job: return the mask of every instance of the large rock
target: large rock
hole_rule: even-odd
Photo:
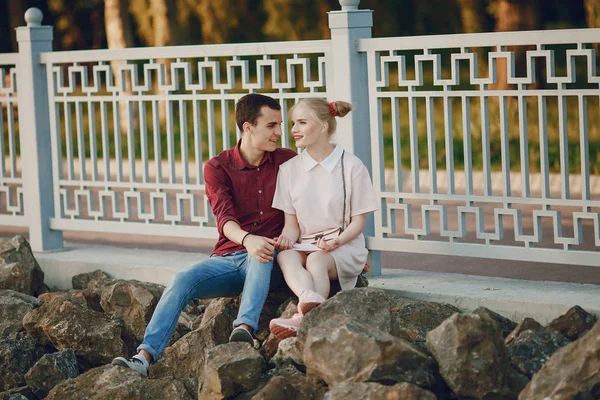
[[[347,400],[351,399],[374,400],[384,399],[389,400],[437,400],[437,397],[431,392],[414,385],[407,383],[400,383],[392,386],[388,386],[377,383],[359,383],[350,382],[339,384],[324,395],[324,400]]]
[[[511,362],[516,370],[530,378],[537,372],[556,350],[572,342],[559,332],[553,331],[538,331],[528,330],[519,335],[511,344],[507,346]]]
[[[480,307],[472,311],[473,314],[483,315],[487,316],[493,320],[499,325],[501,332],[503,338],[505,338],[516,328],[517,324],[513,321],[485,307]]]
[[[19,331],[23,330],[22,321],[24,316],[30,311],[40,306],[41,302],[37,298],[12,290],[0,290],[0,337],[2,338]]]
[[[39,400],[39,399],[28,386],[22,386],[22,387],[11,389],[7,391],[0,393],[0,400]]]
[[[118,280],[111,283],[104,287],[102,291],[100,303],[103,309],[106,313],[122,320],[128,330],[139,341],[143,340],[145,329],[162,294],[164,287],[160,285],[151,283],[141,282],[133,280],[129,281]]]
[[[538,373],[534,375],[531,381],[519,396],[519,400],[556,399],[600,399],[600,322],[597,322],[587,334],[578,340],[561,348],[554,353]]]
[[[196,398],[186,388],[182,382],[170,377],[158,379],[146,379],[138,373],[132,370],[109,365],[92,369],[76,378],[67,380],[58,385],[51,390],[46,398],[48,400],[104,400],[108,399],[131,400],[163,400],[167,399],[190,400]]]
[[[371,381],[388,383],[393,382],[408,382],[424,387],[435,387],[437,377],[435,360],[408,342],[376,329],[370,325],[356,321],[349,317],[338,315],[318,326],[309,330],[304,347],[304,362],[306,366],[308,375],[324,381],[331,387],[343,382],[360,382]]]
[[[39,398],[44,398],[53,387],[68,379],[77,377],[80,373],[80,369],[77,363],[75,354],[71,349],[50,354],[45,354],[25,375],[25,379],[28,385]]]
[[[198,377],[201,381],[202,377],[206,350],[227,342],[232,329],[232,325],[237,315],[237,309],[232,298],[214,299],[205,312],[200,328],[189,333],[170,346],[165,349],[161,357],[149,370],[152,377],[169,376],[183,378]]]
[[[60,298],[64,300],[70,300],[74,301],[79,302],[83,305],[95,311],[100,312],[104,312],[100,304],[100,296],[98,293],[85,289],[83,290],[73,290],[57,292],[49,292],[39,295],[38,299],[43,302],[51,302],[56,298]]]
[[[84,368],[110,363],[113,358],[127,353],[127,349],[121,337],[122,327],[120,322],[103,313],[96,312],[76,301],[61,298],[57,298],[28,313],[23,320],[23,324],[27,331],[43,344],[51,344],[59,350],[72,349],[82,362]]]
[[[92,285],[92,287],[101,287],[100,283],[110,284],[113,280],[107,274],[100,270],[96,270],[91,272],[79,274],[72,277],[72,285],[73,289],[78,290],[83,290],[88,289],[89,282],[95,281]]]
[[[23,236],[18,235],[9,240],[0,240],[0,289],[9,289],[30,295],[36,296],[44,290],[43,279],[44,281],[44,273],[35,259],[28,243]]]
[[[287,368],[273,371],[275,373],[268,381],[255,395],[250,398],[253,400],[285,400],[292,399],[315,400],[323,399],[323,395],[326,391],[326,387],[317,383],[300,373],[296,370]]]
[[[259,385],[265,365],[265,361],[258,351],[247,343],[242,343],[239,342],[220,345],[212,349],[208,350],[205,363],[204,380],[198,395],[200,399],[221,399],[233,396],[241,392],[247,392],[255,388]]]
[[[558,331],[571,340],[576,340],[581,337],[594,326],[597,320],[596,317],[578,306],[574,306],[568,310],[566,314],[558,317],[552,321],[547,326],[548,329],[552,329]]]
[[[437,360],[441,374],[448,385],[459,397],[472,398],[500,397],[507,391],[506,386],[509,368],[509,359],[500,328],[496,322],[485,314],[455,314],[427,335],[427,346]]]
[[[505,344],[507,345],[511,343],[516,339],[517,339],[520,334],[526,331],[532,331],[536,332],[542,330],[543,328],[541,324],[535,320],[529,317],[525,317],[513,330],[505,339]]]
[[[374,329],[384,332],[389,333],[391,329],[391,323],[390,304],[388,299],[384,290],[373,288],[362,288],[358,289],[346,290],[340,292],[314,309],[303,318],[302,324],[298,332],[298,344],[303,352],[303,345],[307,334],[309,330],[329,320],[336,315],[341,315],[351,317],[357,322],[361,322],[370,326]]]
[[[297,337],[292,337],[283,340],[279,342],[277,353],[270,359],[271,364],[275,365],[277,367],[283,367],[289,365],[293,366],[298,369],[304,371],[305,367],[303,359],[303,355],[300,351],[297,345]]]
[[[0,339],[0,392],[26,385],[25,375],[30,368],[50,349],[45,348],[37,343],[33,337],[26,332],[19,332]]]
[[[445,320],[455,313],[459,312],[459,309],[449,304],[423,301],[411,299],[390,293],[388,296],[391,308],[391,334],[415,344],[421,344],[425,343],[427,333],[438,326]]]

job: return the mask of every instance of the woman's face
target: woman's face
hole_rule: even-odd
[[[302,105],[297,105],[292,112],[292,135],[298,148],[305,148],[320,142],[327,143],[329,142],[327,135],[327,125],[315,119],[306,106]]]

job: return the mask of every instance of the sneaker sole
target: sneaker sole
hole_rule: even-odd
[[[297,330],[291,327],[289,327],[275,324],[269,327],[271,332],[277,339],[282,340],[292,337],[296,337],[297,335]]]
[[[247,343],[253,346],[254,346],[254,340],[250,333],[246,332],[248,331],[242,332],[242,331],[238,329],[230,335],[229,342],[240,342]]]
[[[298,304],[298,309],[301,314],[301,315],[305,315],[312,310],[321,304],[323,304],[320,302],[302,302]]]

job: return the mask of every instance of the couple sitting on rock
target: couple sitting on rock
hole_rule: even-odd
[[[342,289],[353,288],[366,262],[368,253],[362,233],[366,215],[378,208],[368,172],[360,160],[329,141],[336,128],[336,117],[343,117],[353,108],[349,103],[338,101],[329,103],[323,99],[309,98],[299,101],[291,110],[292,132],[297,148],[305,148],[299,155],[288,149],[276,148],[281,134],[282,113],[279,103],[271,97],[258,94],[248,94],[240,99],[236,106],[236,122],[243,135],[236,146],[209,160],[204,169],[206,193],[217,222],[219,237],[211,257],[176,273],[163,294],[146,329],[144,339],[133,359],[118,357],[111,363],[127,367],[147,376],[149,364],[158,359],[174,330],[182,310],[192,299],[226,297],[242,294],[239,310],[229,341],[254,342],[252,332],[257,329],[259,317],[270,288],[277,288],[282,272],[288,287],[299,297],[298,312],[290,319],[278,318],[271,321],[270,330],[279,339],[295,336],[303,316],[329,296],[331,279],[338,279]]]

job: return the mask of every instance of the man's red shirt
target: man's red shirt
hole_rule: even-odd
[[[207,196],[213,212],[216,218],[219,237],[212,254],[220,256],[245,249],[244,247],[228,239],[223,233],[223,226],[229,221],[234,221],[244,230],[252,234],[272,238],[279,236],[283,228],[284,222],[284,216],[282,211],[272,208],[272,203],[275,190],[278,170],[280,165],[297,155],[293,150],[281,148],[277,149],[273,152],[266,152],[262,160],[258,166],[253,166],[247,163],[242,157],[239,148],[241,141],[234,148],[226,150],[208,161],[204,169],[204,177]]]

